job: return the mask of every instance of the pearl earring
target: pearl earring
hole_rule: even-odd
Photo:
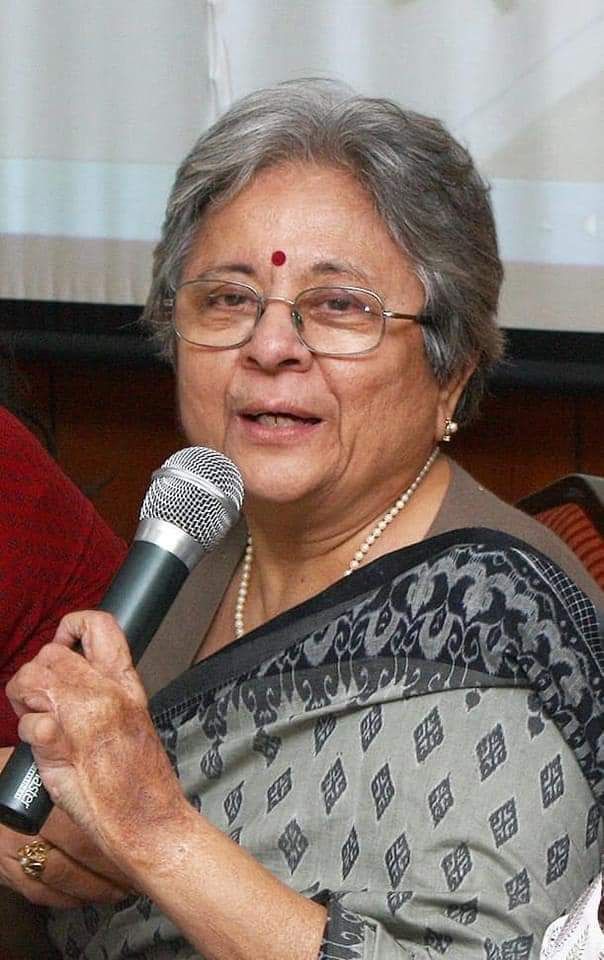
[[[449,443],[458,429],[458,423],[452,419],[446,418],[445,421],[445,427],[443,435],[440,441]]]

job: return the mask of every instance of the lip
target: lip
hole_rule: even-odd
[[[294,404],[288,401],[279,402],[273,399],[269,402],[261,402],[249,404],[235,410],[238,417],[249,418],[256,417],[263,414],[275,416],[287,416],[294,417],[303,421],[309,421],[309,420],[321,422],[323,418],[314,411]]]
[[[308,440],[310,436],[320,429],[324,422],[316,413],[306,408],[286,402],[280,403],[273,400],[269,403],[257,403],[249,404],[236,410],[236,420],[239,429],[248,442],[269,446],[294,444]],[[276,425],[269,425],[253,418],[263,415],[272,416],[284,416],[296,418],[289,422]]]

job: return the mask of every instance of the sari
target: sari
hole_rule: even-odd
[[[189,802],[293,889],[326,905],[329,916],[318,960],[425,960],[445,955],[454,960],[536,960],[546,926],[568,909],[599,871],[602,830],[602,643],[594,606],[561,569],[535,549],[505,534],[481,528],[450,531],[380,558],[185,671],[150,701],[154,722]],[[134,895],[117,905],[54,912],[49,930],[64,956],[103,960],[121,958],[198,958],[199,954],[147,897]]]

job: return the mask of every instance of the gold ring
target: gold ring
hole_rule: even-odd
[[[25,844],[17,850],[17,857],[24,873],[32,879],[41,880],[47,861],[50,847],[42,841],[38,840]]]

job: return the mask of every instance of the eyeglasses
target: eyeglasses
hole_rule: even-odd
[[[176,334],[187,343],[212,349],[230,349],[240,347],[250,340],[269,302],[282,302],[291,307],[290,316],[299,341],[315,354],[335,357],[367,354],[378,347],[384,337],[386,319],[400,319],[424,323],[430,319],[424,315],[414,315],[386,310],[381,298],[372,291],[355,287],[324,286],[304,290],[293,300],[282,297],[265,297],[245,283],[210,278],[183,282],[175,291],[173,297],[165,299],[165,307],[171,311],[172,321]]]

